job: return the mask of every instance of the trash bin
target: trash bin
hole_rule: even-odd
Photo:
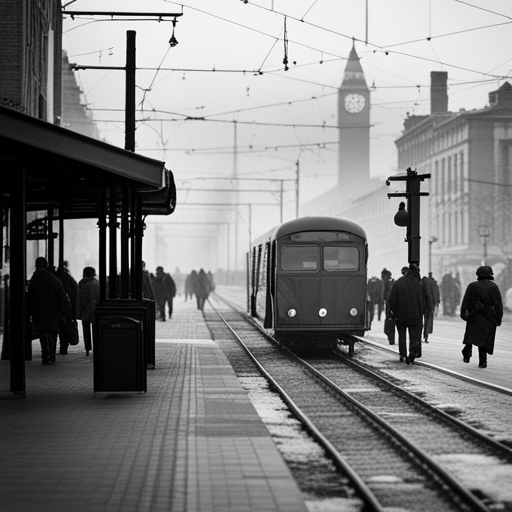
[[[146,358],[146,350],[144,345],[143,328],[143,320],[129,317],[130,316],[117,316],[109,315],[107,311],[103,312],[99,311],[96,318],[96,337],[94,349],[94,392],[117,391],[147,391]]]

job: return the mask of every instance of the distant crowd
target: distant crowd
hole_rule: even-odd
[[[205,302],[211,293],[215,288],[214,277],[211,271],[205,272],[202,268],[198,271],[193,269],[191,273],[185,276],[178,271],[173,278],[169,273],[165,273],[162,266],[158,266],[155,275],[145,269],[145,265],[143,262],[143,297],[155,300],[158,314],[156,320],[166,321],[166,304],[168,309],[170,319],[172,315],[173,305],[173,300],[176,295],[181,295],[180,291],[182,289],[186,300],[195,297],[198,309],[203,310]]]

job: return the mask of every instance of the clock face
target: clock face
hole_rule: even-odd
[[[357,94],[352,93],[345,96],[344,101],[345,108],[348,112],[353,113],[357,113],[362,111],[365,105],[365,99],[363,95]]]

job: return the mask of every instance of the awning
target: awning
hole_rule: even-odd
[[[164,163],[111,145],[4,107],[0,107],[0,159],[2,163],[0,190],[2,194],[8,193],[8,174],[18,170],[22,160],[27,175],[26,190],[26,207],[28,211],[44,210],[49,206],[67,202],[66,213],[67,218],[83,218],[98,216],[100,189],[113,185],[135,187],[143,196],[143,214],[168,214],[174,211],[176,194],[172,173],[165,169]]]

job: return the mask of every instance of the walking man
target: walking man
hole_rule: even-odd
[[[59,317],[69,322],[71,318],[70,305],[69,299],[60,280],[48,270],[48,261],[43,257],[38,257],[35,261],[36,269],[30,280],[28,288],[28,304],[33,326],[39,336],[41,348],[42,364],[46,365],[56,361],[56,347],[59,328]]]
[[[411,263],[406,274],[396,280],[391,288],[389,299],[389,307],[391,316],[395,319],[396,326],[398,333],[398,339],[400,358],[401,363],[405,360],[406,364],[412,364],[416,358],[421,357],[421,336],[423,324],[423,318],[424,302],[422,285],[418,265]],[[409,355],[407,355],[407,330],[409,334]]]
[[[429,343],[428,338],[433,331],[434,315],[437,307],[440,301],[439,298],[439,291],[436,280],[432,276],[432,272],[428,272],[428,277],[423,277],[422,279],[424,298],[424,320],[423,337],[424,343]]]

